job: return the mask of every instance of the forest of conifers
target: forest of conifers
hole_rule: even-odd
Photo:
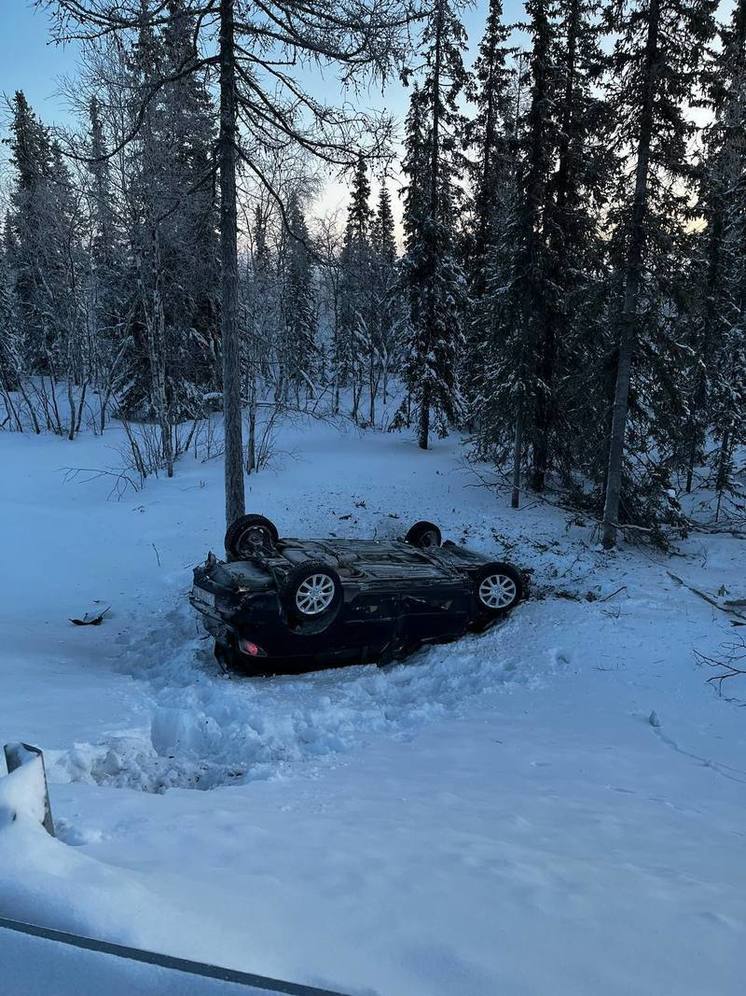
[[[425,450],[433,436],[462,430],[475,456],[490,461],[520,504],[525,494],[545,492],[598,517],[606,546],[613,546],[620,526],[662,539],[668,527],[686,525],[678,498],[695,487],[715,488],[724,507],[738,502],[737,477],[746,395],[746,0],[719,7],[715,0],[526,0],[521,24],[508,23],[499,0],[491,0],[482,37],[467,40],[458,0],[318,0],[253,3],[240,0],[49,0],[56,39],[80,45],[81,75],[67,86],[75,127],[46,124],[20,91],[8,99],[8,178],[0,257],[0,423],[6,431],[104,431],[111,417],[156,427],[155,464],[172,473],[182,427],[224,409],[228,519],[243,510],[243,473],[256,470],[257,410],[348,415],[360,425],[410,433]],[[372,77],[379,89],[396,76],[408,86],[409,109],[400,134],[387,118],[356,109],[361,86]],[[319,172],[346,174],[351,192],[345,216],[319,216]],[[333,67],[346,90],[335,104],[315,92],[313,66]],[[401,189],[402,230],[395,222],[391,177]]]

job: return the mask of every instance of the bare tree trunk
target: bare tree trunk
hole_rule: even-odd
[[[19,376],[18,389],[24,401],[33,425],[34,431],[36,435],[41,435],[41,430],[36,411],[26,390],[23,382],[23,378]]]
[[[429,386],[426,382],[423,386],[422,395],[420,401],[418,423],[418,446],[422,449],[428,449],[430,422],[430,393]]]
[[[443,3],[438,0],[435,31],[435,54],[432,78],[432,95],[433,115],[432,119],[429,206],[431,223],[435,224],[439,217],[439,189],[441,144],[440,140],[441,92],[442,43],[444,12]],[[431,392],[427,380],[422,387],[418,425],[418,444],[421,449],[428,449],[429,440]],[[428,339],[431,343],[434,336],[435,322],[433,288],[429,294],[429,313],[426,320]],[[431,257],[430,264],[434,275],[437,264],[431,247]]]
[[[107,370],[103,388],[100,392],[100,417],[99,422],[101,435],[103,435],[105,429],[109,403],[114,392],[114,388],[117,368],[125,354],[126,346],[126,340],[121,346],[113,361]]]
[[[377,381],[375,375],[374,359],[372,355],[369,358],[369,367],[368,371],[369,379],[369,423],[372,429],[375,424],[375,403],[377,391]]]
[[[362,394],[363,387],[362,374],[357,366],[353,371],[352,379],[353,405],[352,403],[351,417],[356,423],[358,422],[360,401]]]
[[[603,513],[602,542],[605,549],[612,549],[616,543],[623,470],[624,446],[632,362],[636,338],[637,312],[642,273],[645,232],[644,226],[647,206],[650,147],[653,129],[653,102],[658,72],[658,43],[660,8],[660,0],[651,0],[646,45],[644,76],[644,91],[637,151],[636,176],[625,272],[625,283],[620,324],[620,331],[605,500]]]
[[[76,408],[74,396],[72,374],[69,369],[66,379],[67,396],[69,409],[69,424],[67,436],[69,441],[73,441],[75,437],[76,427]]]
[[[249,406],[249,428],[247,448],[247,461],[246,465],[247,473],[251,474],[257,470],[256,449],[256,428],[257,406],[255,398],[253,396]]]
[[[221,325],[223,372],[223,396],[225,447],[225,502],[226,524],[230,525],[245,512],[241,402],[241,372],[238,315],[238,278],[236,180],[237,158],[237,122],[234,24],[234,0],[220,0],[220,129],[219,134],[221,277]]]
[[[148,280],[148,287],[153,290],[146,289],[142,258],[138,261],[140,294],[144,316],[146,333],[146,343],[150,381],[150,400],[160,432],[160,454],[166,467],[168,477],[173,477],[174,459],[166,386],[165,336],[165,312],[160,288],[161,270],[161,261],[159,235],[156,227],[152,234],[153,251],[151,260],[152,272]]]
[[[718,459],[716,479],[716,487],[717,497],[715,521],[719,521],[723,494],[728,484],[729,470],[731,460],[732,444],[732,438],[730,430],[725,430],[722,437]]]
[[[522,406],[520,406],[516,416],[514,431],[513,461],[512,482],[511,507],[517,509],[520,504],[521,462],[523,442],[523,417]]]
[[[546,486],[546,479],[549,463],[549,448],[550,434],[554,418],[553,382],[557,346],[553,322],[551,318],[545,323],[541,333],[540,354],[537,370],[539,383],[536,394],[534,418],[533,462],[531,474],[531,487],[534,491],[543,492]]]
[[[151,354],[151,365],[154,401],[160,430],[162,451],[168,478],[174,477],[174,451],[168,407],[166,384],[165,341],[165,316],[162,296],[160,292],[160,276],[157,272],[153,296],[153,314],[148,323],[149,350]],[[160,253],[156,253],[156,266],[160,266]]]
[[[23,432],[23,427],[16,408],[12,401],[11,390],[9,384],[9,379],[5,376],[3,371],[0,368],[0,381],[2,385],[2,391],[8,419],[14,421],[19,432]]]
[[[84,409],[89,380],[87,377],[82,384],[82,388],[77,407],[75,430],[78,435],[81,429],[83,413]],[[95,424],[94,426],[94,435],[95,433]]]
[[[721,319],[718,307],[723,302],[718,300],[717,292],[721,279],[721,262],[724,221],[722,197],[718,196],[715,212],[708,220],[708,266],[702,336],[698,352],[698,362],[689,409],[687,432],[689,437],[686,484],[686,494],[692,491],[694,471],[698,454],[704,441],[705,431],[701,424],[701,417],[706,408],[707,394],[707,376],[711,359],[711,345],[716,336],[716,327]]]
[[[41,381],[47,421],[48,427],[56,434],[62,436],[64,433],[62,425],[56,393],[56,370],[47,350],[46,357],[50,372],[49,378],[51,398],[51,411],[54,415],[54,422],[52,421],[50,411],[50,400],[47,394],[43,376],[41,377]]]

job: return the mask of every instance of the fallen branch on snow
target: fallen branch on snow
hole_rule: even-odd
[[[675,582],[683,586],[707,602],[714,607],[727,614],[736,616],[740,619],[746,622],[746,615],[725,604],[718,602],[716,598],[689,584],[679,577],[671,572],[667,571],[668,576]]]
[[[610,594],[598,600],[600,602],[605,602],[609,600],[622,591],[626,589],[627,585],[623,585]]]
[[[710,657],[696,650],[694,652],[698,661],[712,668],[719,668],[721,673],[713,675],[706,681],[718,687],[718,695],[722,695],[722,686],[724,681],[739,675],[746,675],[746,642],[742,638],[739,643],[725,645],[726,656],[724,660]]]

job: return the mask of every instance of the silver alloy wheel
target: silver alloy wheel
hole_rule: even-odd
[[[322,573],[314,573],[300,583],[296,592],[295,602],[298,609],[303,615],[312,616],[317,615],[328,609],[334,599],[335,585],[332,577]]]
[[[496,573],[483,579],[478,592],[480,601],[487,607],[491,609],[500,609],[505,608],[512,604],[517,598],[517,587],[513,579],[506,575]]]

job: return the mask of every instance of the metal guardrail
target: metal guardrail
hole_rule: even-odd
[[[236,984],[286,996],[346,996],[341,993],[253,974],[88,937],[0,916],[0,928],[29,936],[34,936],[80,949],[87,950],[208,979]],[[43,826],[54,837],[54,828],[49,799],[43,753],[36,747],[23,743],[5,744],[4,751],[9,774],[25,764],[37,764],[41,765],[44,811]],[[2,983],[0,975],[0,992]]]
[[[51,836],[55,836],[55,833],[49,798],[47,779],[43,752],[37,747],[24,743],[11,743],[3,745],[7,769],[9,775],[24,765],[40,764],[43,784],[43,800],[44,814],[42,822],[44,827]]]
[[[271,978],[131,947],[11,919],[0,917],[0,930],[4,929],[57,942],[80,949],[87,950],[208,979],[235,984],[287,996],[346,996],[338,992]]]

